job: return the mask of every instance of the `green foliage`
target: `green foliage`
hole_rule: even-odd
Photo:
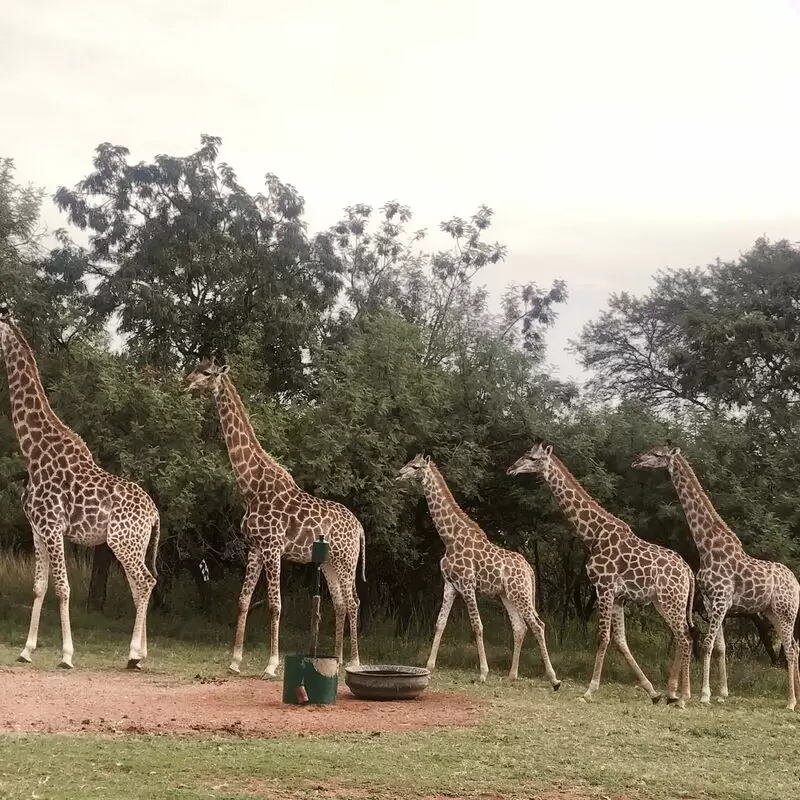
[[[800,290],[800,247],[783,240],[773,244],[761,238],[739,260],[731,262],[718,262],[703,269],[684,269],[658,273],[654,288],[641,299],[624,292],[611,297],[608,310],[585,328],[577,347],[585,366],[596,371],[595,385],[603,397],[632,397],[660,405],[684,400],[706,409],[729,409],[755,416],[781,431],[791,425],[791,417],[800,397],[800,339],[798,333]]]
[[[305,202],[293,187],[267,174],[265,193],[250,195],[239,183],[231,166],[218,162],[220,139],[203,135],[200,149],[186,157],[158,156],[153,163],[128,164],[128,149],[106,143],[97,147],[93,171],[72,190],[61,187],[56,194],[57,205],[68,213],[70,223],[91,233],[87,272],[100,278],[91,303],[95,318],[105,320],[119,313],[119,332],[130,337],[127,346],[138,362],[173,367],[212,354],[234,354],[243,330],[259,336],[264,355],[269,358],[274,390],[296,391],[302,386],[302,352],[316,334],[320,315],[332,304],[340,285],[336,264],[323,258],[308,241],[302,216]]]

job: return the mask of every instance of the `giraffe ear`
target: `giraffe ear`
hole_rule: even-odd
[[[680,447],[672,447],[670,451],[670,456],[675,456],[681,453]]]
[[[227,375],[230,369],[229,365],[225,364],[220,366],[218,372],[219,375]]]
[[[552,445],[549,445],[544,449],[545,455],[549,457],[552,453],[553,448]]]
[[[426,464],[430,464],[431,460],[431,457],[429,456],[424,456],[424,461]]]

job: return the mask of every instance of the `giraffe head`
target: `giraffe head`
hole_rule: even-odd
[[[667,443],[666,445],[657,446],[642,454],[632,462],[632,468],[643,469],[656,469],[669,468],[673,460],[680,452],[680,448]]]
[[[546,473],[551,461],[552,449],[552,445],[545,446],[541,441],[534,445],[506,470],[508,475],[516,475],[526,473]]]
[[[0,339],[4,338],[9,331],[10,330],[9,325],[12,321],[9,308],[5,303],[0,303]]]
[[[11,352],[17,351],[19,347],[21,334],[16,322],[12,316],[8,306],[5,302],[0,302],[0,351],[7,356]]]
[[[183,385],[183,391],[188,392],[205,391],[209,390],[215,393],[219,390],[221,377],[229,372],[229,365],[218,365],[213,357],[200,362],[196,368],[184,378]]]
[[[395,479],[396,481],[405,480],[414,477],[422,478],[430,466],[430,457],[426,457],[421,453],[418,454],[399,470]]]

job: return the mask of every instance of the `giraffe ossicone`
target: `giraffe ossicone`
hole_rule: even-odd
[[[545,641],[545,626],[535,609],[535,581],[533,569],[521,554],[502,548],[490,541],[484,531],[458,506],[441,473],[429,457],[419,454],[397,472],[396,481],[414,478],[421,480],[432,519],[445,546],[445,553],[440,563],[444,584],[443,602],[436,623],[435,634],[427,664],[428,670],[434,670],[441,641],[454,600],[459,593],[466,603],[478,650],[481,681],[485,681],[489,671],[483,639],[483,627],[477,604],[477,596],[499,597],[508,613],[513,630],[514,648],[508,679],[517,680],[521,649],[526,632],[529,627],[539,643],[546,674],[554,690],[558,690],[561,684],[552,666]]]
[[[728,698],[726,651],[723,629],[724,618],[730,609],[764,614],[771,623],[782,642],[787,662],[788,695],[787,708],[794,711],[800,691],[800,671],[798,667],[798,644],[794,637],[794,627],[800,605],[800,584],[794,574],[782,563],[753,558],[746,552],[740,540],[720,516],[680,449],[668,443],[651,449],[638,457],[631,466],[641,469],[667,469],[682,506],[700,558],[700,568],[697,574],[697,585],[709,618],[709,625],[703,641],[703,683],[700,702],[707,704],[711,702],[710,667],[712,652],[716,654],[720,681],[719,700]]]
[[[240,595],[232,661],[229,668],[234,674],[240,672],[246,623],[253,593],[261,573],[265,573],[270,621],[270,656],[262,677],[275,677],[279,661],[279,629],[281,609],[280,576],[282,558],[303,564],[311,562],[313,541],[321,534],[325,534],[329,547],[329,557],[322,569],[333,602],[335,614],[335,652],[340,665],[342,661],[345,618],[349,622],[350,642],[350,665],[357,667],[360,663],[357,634],[359,601],[356,590],[357,565],[361,556],[362,580],[365,580],[365,544],[363,527],[354,514],[340,503],[316,497],[302,490],[289,472],[260,445],[246,410],[229,374],[229,367],[212,358],[204,360],[184,378],[183,389],[188,392],[211,392],[215,401],[230,461],[245,508],[240,530],[248,550],[246,572]]]
[[[587,574],[597,594],[598,620],[598,644],[593,675],[584,697],[588,700],[599,688],[605,654],[612,638],[643,689],[655,705],[661,698],[630,652],[625,633],[624,602],[631,601],[654,605],[675,636],[675,650],[668,680],[668,702],[683,708],[690,699],[690,665],[694,577],[689,566],[676,552],[639,538],[625,522],[606,511],[581,485],[554,454],[552,446],[537,442],[506,470],[509,475],[532,473],[541,474],[552,490],[555,499],[588,549]],[[676,694],[681,676],[681,695]]]
[[[4,305],[0,307],[0,344],[8,378],[12,421],[28,470],[28,481],[22,496],[23,509],[32,528],[35,557],[34,597],[27,641],[17,660],[29,664],[37,645],[40,616],[49,580],[52,576],[58,602],[62,633],[62,668],[72,669],[74,651],[69,610],[70,589],[65,562],[65,540],[85,547],[107,543],[122,566],[129,583],[136,611],[127,665],[131,669],[139,669],[147,654],[146,618],[149,599],[156,582],[156,564],[160,527],[158,510],[149,495],[137,484],[107,472],[97,465],[85,442],[60,419],[51,408],[42,384],[34,354],[22,332]],[[146,564],[147,549],[152,551],[151,570]]]

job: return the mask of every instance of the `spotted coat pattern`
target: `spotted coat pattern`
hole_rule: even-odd
[[[248,549],[246,572],[239,600],[239,607],[231,671],[240,673],[246,621],[254,589],[263,570],[266,580],[271,632],[269,660],[263,677],[274,677],[279,663],[279,625],[281,609],[280,581],[281,559],[302,563],[310,563],[313,541],[323,533],[329,545],[329,558],[322,568],[335,610],[335,654],[342,662],[345,615],[349,622],[351,651],[350,665],[359,665],[357,622],[359,603],[356,590],[356,577],[359,554],[362,558],[362,580],[365,568],[364,530],[360,523],[351,511],[339,503],[315,497],[299,488],[289,472],[264,450],[258,441],[246,410],[228,373],[229,368],[210,359],[200,363],[184,380],[185,391],[210,391],[214,397],[232,468],[245,505],[245,512],[241,524],[241,532]]]
[[[456,594],[460,594],[466,603],[478,650],[481,680],[485,681],[489,671],[483,641],[483,628],[477,605],[476,596],[500,597],[510,618],[514,639],[514,648],[509,676],[513,680],[517,678],[520,653],[527,628],[531,629],[539,644],[546,674],[555,690],[561,687],[549,658],[545,637],[545,626],[535,610],[535,582],[533,570],[521,554],[504,549],[490,541],[483,530],[458,506],[441,473],[432,461],[420,453],[398,472],[397,480],[416,478],[422,481],[431,516],[446,549],[440,564],[444,585],[443,600],[427,665],[430,670],[434,669],[441,640]]]
[[[763,613],[770,621],[782,642],[787,660],[788,682],[788,708],[794,710],[800,688],[800,673],[798,669],[798,647],[793,632],[800,602],[800,585],[794,574],[783,564],[755,558],[746,553],[740,540],[719,515],[688,462],[677,447],[659,446],[641,455],[632,465],[637,468],[667,468],[677,492],[700,557],[700,568],[697,574],[697,585],[709,618],[709,626],[703,642],[704,668],[701,702],[709,703],[711,698],[710,679],[710,665],[712,650],[716,653],[720,677],[720,699],[728,697],[725,643],[722,622],[730,609]]]
[[[552,452],[552,447],[537,443],[508,469],[508,474],[541,473],[549,485],[556,500],[588,549],[587,574],[597,594],[599,636],[594,671],[586,696],[588,700],[599,688],[604,656],[612,638],[641,685],[655,704],[661,698],[635,660],[627,644],[624,623],[624,603],[629,600],[644,604],[652,603],[675,635],[675,651],[668,681],[668,703],[676,701],[681,708],[690,700],[690,673],[692,612],[694,592],[694,576],[688,565],[676,552],[637,537],[629,526],[599,505]],[[679,675],[681,676],[681,697],[677,695]]]
[[[95,546],[106,541],[122,566],[132,591],[136,614],[127,667],[137,670],[147,654],[146,617],[149,598],[156,581],[156,561],[159,536],[159,514],[153,501],[140,486],[103,470],[97,465],[84,441],[58,418],[51,408],[43,388],[33,352],[18,326],[3,308],[0,312],[0,340],[8,376],[12,420],[27,467],[28,481],[22,497],[23,507],[32,529],[35,556],[34,599],[27,641],[17,660],[28,664],[37,645],[40,614],[49,579],[53,580],[62,626],[62,668],[72,668],[74,651],[69,614],[70,589],[65,563],[64,540],[85,546]],[[152,548],[151,571],[145,562],[148,545]]]

